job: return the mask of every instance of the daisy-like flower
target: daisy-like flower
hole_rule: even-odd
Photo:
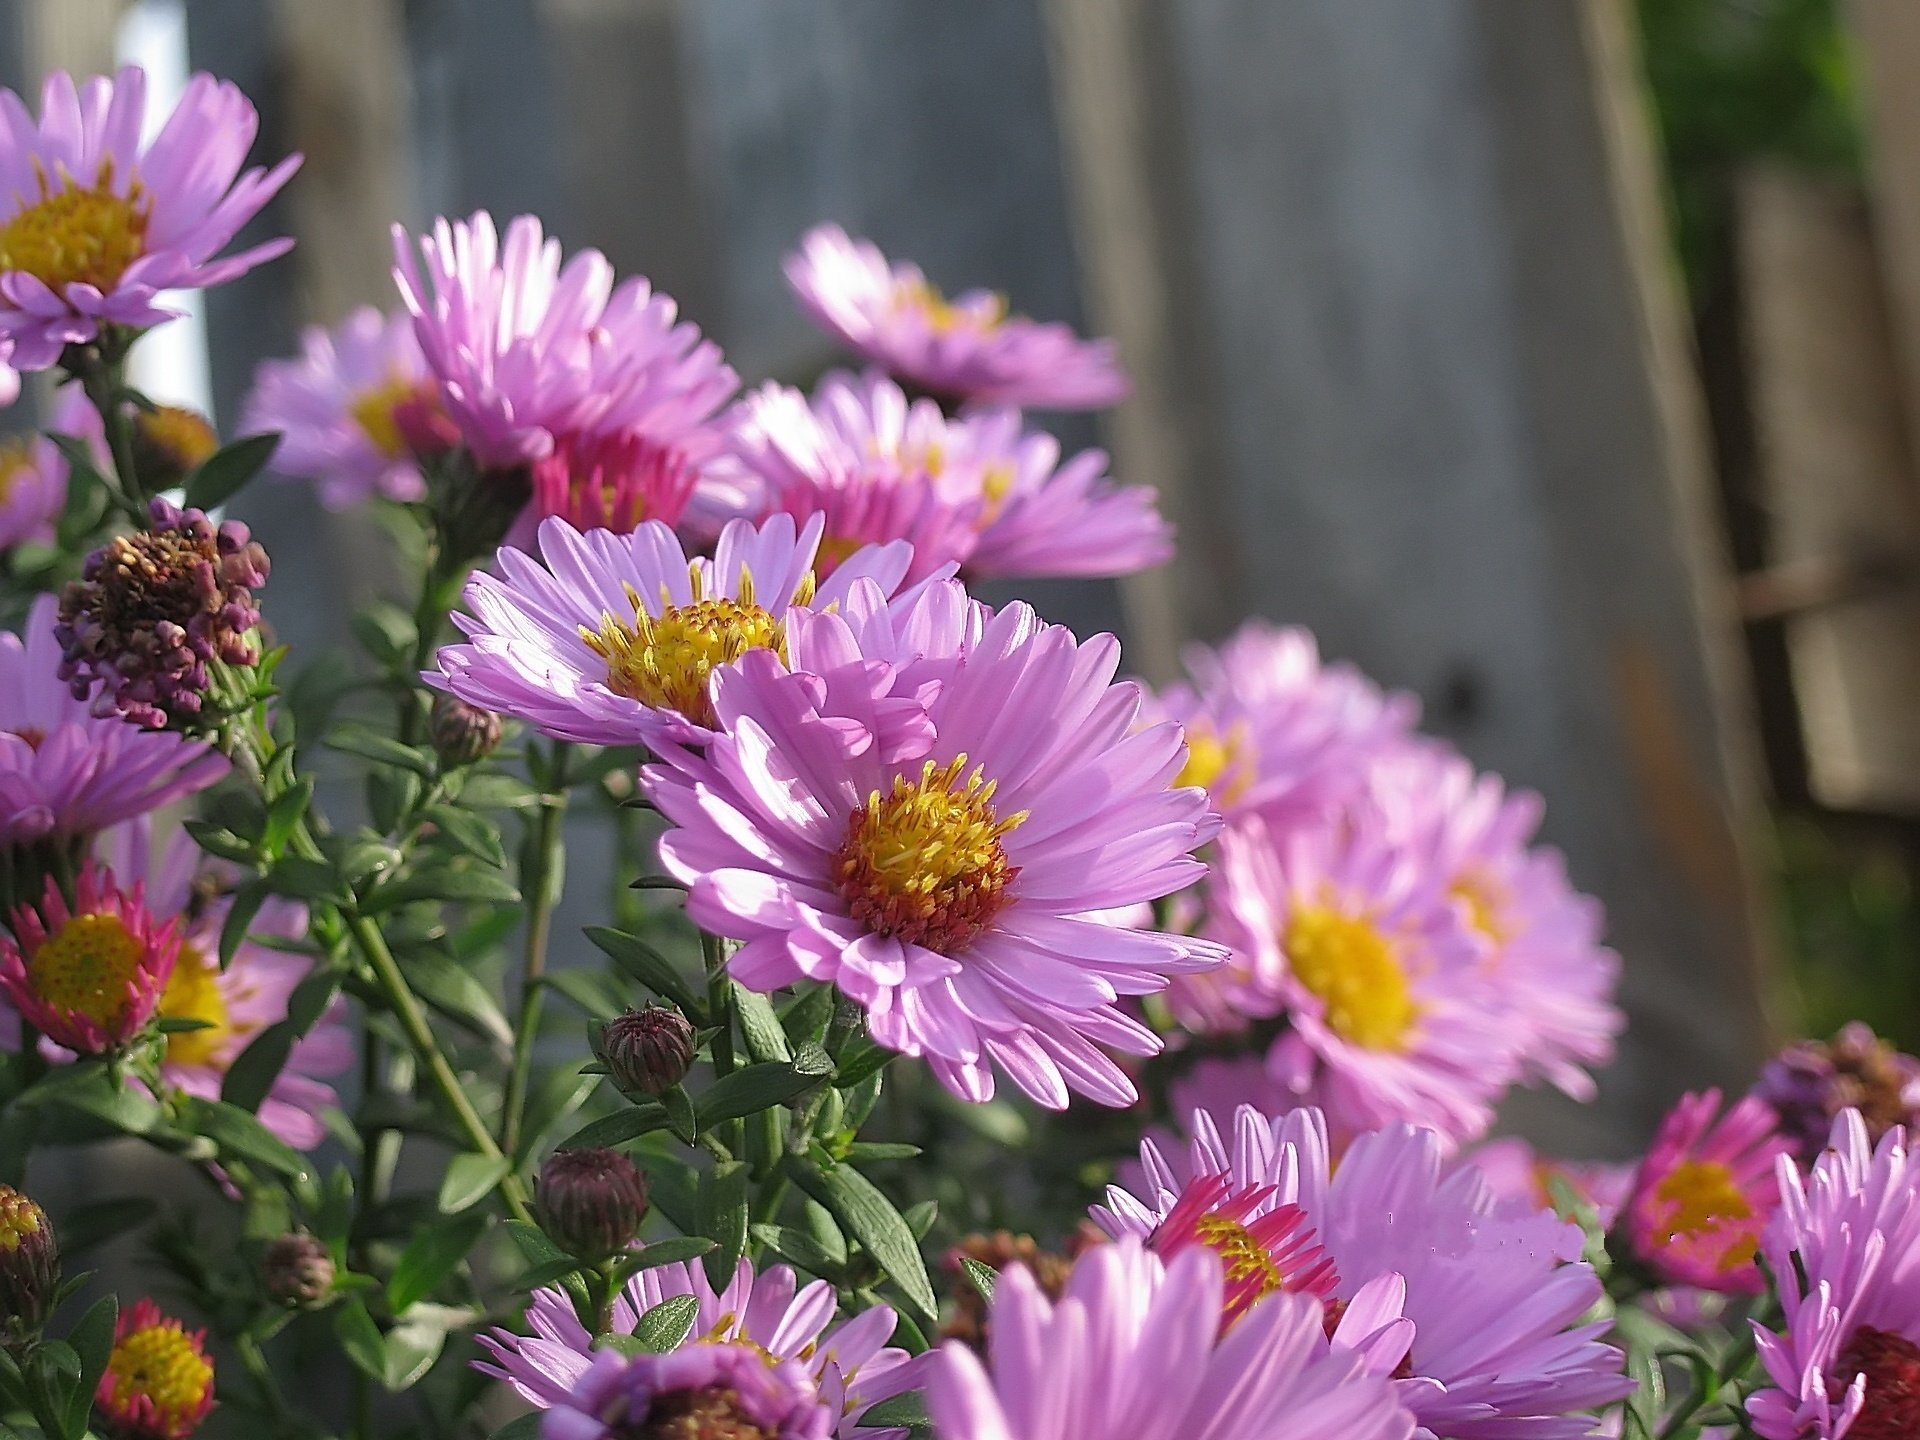
[[[1719,1090],[1685,1095],[1662,1122],[1640,1166],[1618,1225],[1633,1252],[1662,1282],[1723,1292],[1759,1294],[1766,1285],[1756,1260],[1759,1242],[1781,1199],[1774,1161],[1791,1149],[1777,1131],[1777,1117],[1769,1105],[1749,1095],[1722,1114]]]
[[[800,1289],[791,1268],[776,1265],[757,1275],[750,1262],[742,1260],[725,1290],[715,1294],[698,1262],[645,1269],[630,1280],[613,1308],[611,1330],[618,1334],[631,1333],[641,1314],[668,1299],[689,1294],[697,1301],[697,1315],[683,1351],[743,1346],[782,1365],[795,1365],[830,1417],[829,1433],[883,1440],[901,1432],[860,1429],[855,1422],[864,1409],[918,1384],[921,1366],[902,1350],[886,1345],[897,1323],[891,1309],[878,1305],[836,1325],[837,1305],[831,1284],[817,1280]],[[543,1409],[567,1404],[594,1362],[592,1339],[563,1292],[553,1288],[536,1292],[524,1316],[530,1337],[498,1329],[477,1338],[492,1359],[475,1363],[481,1372],[507,1382],[528,1402]]]
[[[771,1362],[760,1352],[745,1345],[698,1345],[660,1355],[599,1354],[566,1397],[549,1412],[540,1429],[544,1440],[620,1440],[655,1436],[753,1440],[827,1440],[834,1432],[831,1413],[815,1394],[802,1367],[792,1362]]]
[[[1205,1186],[1223,1181],[1253,1215],[1295,1206],[1338,1273],[1328,1318],[1338,1317],[1335,1348],[1354,1348],[1375,1372],[1399,1376],[1401,1396],[1426,1432],[1466,1440],[1569,1440],[1589,1434],[1593,1419],[1581,1412],[1622,1397],[1631,1389],[1619,1352],[1600,1342],[1607,1325],[1580,1322],[1602,1293],[1599,1279],[1581,1261],[1581,1231],[1546,1212],[1501,1201],[1473,1165],[1448,1165],[1440,1135],[1403,1124],[1358,1137],[1334,1167],[1324,1118],[1315,1110],[1296,1110],[1276,1118],[1242,1106],[1225,1133],[1207,1111],[1191,1116],[1192,1144],[1184,1155],[1149,1138],[1140,1149],[1147,1187],[1140,1196],[1112,1186],[1094,1219],[1115,1238],[1154,1236]]]
[[[1903,1127],[1890,1128],[1874,1145],[1861,1114],[1847,1110],[1835,1121],[1830,1146],[1804,1178],[1789,1160],[1777,1163],[1782,1204],[1764,1242],[1765,1255],[1780,1292],[1786,1328],[1776,1335],[1755,1324],[1759,1352],[1772,1385],[1750,1396],[1747,1408],[1756,1432],[1767,1440],[1906,1440],[1920,1432],[1920,1157]]]
[[[482,210],[466,221],[441,221],[417,243],[396,225],[397,282],[428,369],[438,382],[442,402],[472,454],[485,469],[509,469],[539,461],[571,438],[633,433],[666,450],[693,441],[698,449],[705,424],[736,390],[738,378],[693,325],[678,323],[675,303],[636,278],[614,285],[612,267],[598,251],[582,250],[562,264],[559,241],[545,237],[537,217],[521,215],[510,222],[502,245],[491,216]]]
[[[1596,1092],[1589,1070],[1608,1064],[1626,1019],[1614,1001],[1620,970],[1619,956],[1600,942],[1604,915],[1599,902],[1572,889],[1559,851],[1532,844],[1545,806],[1536,793],[1507,791],[1499,777],[1480,773],[1450,748],[1433,741],[1402,745],[1372,768],[1372,789],[1401,843],[1415,852],[1460,909],[1480,950],[1495,999],[1516,1036],[1523,1077],[1550,1083],[1577,1100],[1590,1100]]]
[[[164,1315],[150,1299],[143,1299],[119,1317],[114,1344],[93,1401],[109,1433],[123,1440],[185,1440],[199,1429],[214,1404],[214,1364],[204,1350],[204,1331],[187,1331],[180,1320]]]
[[[99,1054],[125,1045],[151,1021],[172,974],[180,943],[176,920],[159,921],[148,911],[140,883],[123,893],[110,872],[89,862],[81,868],[71,906],[50,877],[40,904],[17,906],[11,918],[11,935],[0,935],[0,988],[17,1012],[56,1045],[81,1054]]]
[[[298,358],[262,361],[243,409],[241,429],[248,433],[278,432],[282,437],[273,459],[276,472],[317,482],[323,504],[341,510],[376,496],[398,501],[418,500],[425,493],[416,443],[431,435],[434,420],[440,419],[438,393],[415,338],[412,317],[403,312],[387,315],[370,306],[357,309],[331,331],[318,325],[305,330]]]
[[[117,717],[96,717],[58,676],[63,650],[55,635],[57,601],[46,594],[36,600],[27,618],[24,638],[0,634],[0,845],[25,846],[50,836],[67,838],[92,834],[164,806],[215,783],[227,772],[227,761],[207,745],[170,732],[146,731]]]
[[[1477,1138],[1491,1122],[1493,1106],[1514,1077],[1514,1037],[1495,1004],[1466,919],[1422,857],[1395,843],[1379,814],[1357,807],[1335,821],[1282,831],[1255,817],[1229,827],[1219,840],[1217,869],[1209,883],[1209,934],[1230,946],[1226,999],[1239,1014],[1283,1014],[1289,1025],[1267,1055],[1267,1071],[1296,1096],[1314,1100],[1341,1137],[1404,1119],[1429,1127],[1455,1142]]]
[[[69,465],[57,447],[42,434],[0,440],[0,552],[25,543],[49,544],[55,537],[55,526],[65,506]]]
[[[1040,1105],[1061,1109],[1073,1091],[1110,1106],[1135,1100],[1134,1082],[1106,1052],[1155,1054],[1161,1040],[1119,1001],[1165,988],[1169,975],[1217,966],[1222,952],[1208,941],[1108,924],[1087,912],[1136,904],[1180,890],[1204,872],[1192,854],[1216,829],[1202,792],[1169,787],[1181,761],[1181,735],[1171,723],[1139,727],[1139,687],[1112,683],[1120,652],[1111,635],[1083,642],[1017,603],[995,612],[943,580],[900,608],[881,604],[875,586],[838,612],[796,612],[789,622],[794,674],[767,653],[751,652],[713,681],[718,733],[702,758],[644,769],[643,785],[673,827],[660,842],[664,867],[690,887],[688,913],[702,928],[746,942],[730,961],[735,979],[766,992],[808,979],[833,984],[864,1008],[877,1043],[925,1059],[943,1084],[969,1101],[991,1098],[996,1065]]]
[[[1794,1147],[1796,1158],[1809,1165],[1825,1148],[1835,1120],[1846,1110],[1857,1110],[1873,1142],[1898,1125],[1920,1131],[1920,1059],[1900,1052],[1861,1022],[1845,1025],[1831,1042],[1801,1041],[1789,1046],[1764,1066],[1753,1093],[1771,1106],[1779,1116],[1781,1133]]]
[[[1222,1266],[1210,1250],[1194,1250],[1166,1262],[1133,1239],[1094,1248],[1079,1260],[1058,1301],[1049,1299],[1023,1265],[1002,1271],[989,1314],[989,1353],[985,1364],[963,1343],[943,1345],[930,1371],[927,1400],[936,1440],[1269,1440],[1406,1440],[1414,1422],[1384,1379],[1368,1372],[1360,1356],[1326,1345],[1321,1304],[1308,1295],[1275,1294],[1224,1326]]]
[[[626,536],[599,529],[583,533],[557,517],[543,522],[538,533],[539,558],[510,547],[500,550],[495,574],[476,573],[465,591],[468,613],[452,617],[468,641],[441,649],[427,681],[478,707],[517,717],[555,738],[605,745],[700,743],[715,724],[708,682],[714,672],[756,649],[784,658],[786,614],[795,603],[837,604],[857,580],[870,579],[891,594],[905,577],[912,558],[905,544],[872,547],[850,556],[821,584],[814,577],[823,524],[817,519],[797,528],[791,517],[773,516],[757,526],[738,520],[725,528],[710,558],[689,558],[671,527],[650,521]]]
[[[1592,1207],[1602,1228],[1611,1225],[1632,1187],[1636,1167],[1628,1163],[1566,1161],[1541,1155],[1528,1142],[1515,1137],[1506,1137],[1486,1143],[1461,1158],[1463,1163],[1477,1167],[1501,1199],[1536,1210],[1556,1207],[1555,1181],[1565,1186],[1579,1200]]]
[[[1009,315],[1005,298],[985,291],[968,291],[949,302],[913,264],[891,264],[871,242],[853,240],[840,227],[828,225],[811,230],[784,263],[787,277],[804,311],[831,336],[899,379],[946,400],[1061,410],[1106,408],[1125,398],[1131,389],[1110,341],[1079,339],[1068,326]]]
[[[147,116],[146,75],[129,66],[113,78],[91,77],[80,90],[64,71],[47,78],[37,123],[17,94],[0,91],[0,335],[12,341],[11,366],[30,372],[54,365],[66,345],[94,341],[106,327],[146,328],[178,314],[158,303],[161,291],[220,285],[291,248],[291,238],[274,239],[222,259],[214,258],[285,183],[300,163],[293,155],[271,169],[240,171],[259,127],[255,109],[234,85],[205,74],[193,75],[173,111],[150,142],[141,142]]]

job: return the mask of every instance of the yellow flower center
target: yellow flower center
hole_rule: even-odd
[[[18,480],[32,468],[32,457],[28,442],[24,439],[14,438],[0,442],[0,505],[9,499]]]
[[[1236,722],[1223,737],[1203,721],[1189,724],[1186,732],[1187,754],[1185,762],[1174,783],[1176,787],[1205,788],[1218,803],[1231,804],[1244,795],[1251,782],[1250,743],[1245,722]]]
[[[988,467],[982,477],[981,484],[983,503],[981,524],[990,524],[999,517],[1012,490],[1016,476],[1014,467],[1009,463],[1001,462]]]
[[[194,946],[182,945],[158,1010],[162,1018],[205,1021],[205,1028],[171,1033],[167,1037],[167,1062],[196,1068],[217,1064],[227,1038],[240,1030],[233,1023],[219,981],[220,971]]]
[[[39,1206],[25,1196],[7,1186],[0,1184],[0,1252],[17,1252],[28,1238],[40,1234],[45,1227],[44,1215]]]
[[[1261,1299],[1284,1288],[1285,1277],[1269,1251],[1239,1222],[1216,1213],[1207,1213],[1195,1223],[1197,1238],[1221,1258],[1228,1286],[1251,1282],[1254,1287],[1252,1294],[1242,1302],[1245,1309]]]
[[[27,979],[35,995],[56,1009],[79,1014],[109,1028],[126,1012],[130,988],[138,975],[145,948],[118,917],[107,914],[83,914],[70,918],[40,945],[26,962]]]
[[[107,1365],[112,1410],[124,1413],[137,1398],[145,1397],[155,1408],[163,1434],[180,1435],[188,1434],[206,1402],[215,1375],[211,1364],[175,1320],[133,1330],[114,1346]]]
[[[137,182],[125,197],[112,190],[112,165],[104,161],[93,186],[81,186],[63,170],[56,190],[43,170],[38,177],[40,199],[20,210],[0,230],[0,272],[23,271],[34,276],[59,295],[73,283],[87,283],[104,292],[110,291],[128,267],[144,253],[150,201]]]
[[[168,478],[181,476],[197,467],[219,449],[219,438],[206,417],[189,408],[180,406],[160,406],[150,411],[138,412],[135,424],[137,443],[165,467]]]
[[[702,569],[690,568],[694,600],[683,607],[665,603],[658,618],[648,614],[633,586],[626,589],[634,618],[627,622],[605,612],[597,630],[580,627],[582,640],[607,662],[609,689],[653,708],[672,710],[702,726],[716,723],[707,686],[713,670],[755,649],[766,649],[785,659],[784,624],[756,603],[751,576],[742,572],[737,598],[706,598]],[[809,575],[793,599],[802,605],[813,597],[813,581]]]
[[[1001,839],[1026,819],[1025,811],[1000,819],[991,805],[997,782],[983,780],[980,768],[969,770],[963,753],[942,767],[926,760],[917,778],[896,777],[890,792],[872,791],[863,807],[851,815],[846,839],[833,857],[832,872],[854,919],[873,931],[948,955],[968,944],[1009,901],[1006,889],[1018,872],[1002,849]]]
[[[1004,296],[994,294],[991,307],[984,313],[953,304],[932,284],[922,279],[903,285],[899,292],[899,303],[905,308],[919,312],[931,329],[941,335],[965,329],[984,334],[994,331],[1006,318],[1008,307]]]
[[[1369,918],[1350,916],[1324,905],[1304,905],[1293,912],[1283,944],[1294,976],[1325,1005],[1325,1024],[1344,1039],[1366,1049],[1396,1051],[1404,1048],[1407,1033],[1419,1013],[1395,945]]]
[[[1662,1205],[1672,1207],[1662,1223],[1670,1235],[1710,1245],[1722,1239],[1726,1241],[1716,1265],[1723,1273],[1751,1263],[1757,1250],[1757,1236],[1749,1223],[1755,1218],[1755,1210],[1728,1166],[1718,1161],[1682,1161],[1655,1186],[1654,1199]]]
[[[1497,882],[1492,877],[1476,871],[1469,871],[1458,877],[1450,887],[1450,895],[1465,906],[1469,926],[1478,934],[1498,945],[1510,938],[1506,916],[1506,898]]]
[[[396,459],[407,455],[409,447],[395,415],[399,407],[419,398],[421,386],[415,381],[395,376],[358,394],[348,407],[349,415],[383,456]]]

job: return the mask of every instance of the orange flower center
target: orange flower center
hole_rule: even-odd
[[[116,915],[84,914],[69,918],[33,952],[26,962],[27,979],[35,995],[57,1010],[80,1014],[103,1026],[112,1027],[125,1012],[144,952],[143,944]]]
[[[130,265],[143,254],[151,201],[136,181],[126,196],[113,192],[111,161],[103,161],[94,185],[82,186],[63,170],[56,189],[42,169],[38,177],[39,199],[20,210],[0,230],[0,271],[22,271],[34,276],[59,295],[74,283],[85,283],[109,292]]]
[[[1288,924],[1283,943],[1293,975],[1324,1004],[1325,1024],[1342,1038],[1364,1049],[1401,1051],[1419,1010],[1396,944],[1368,917],[1347,915],[1327,905],[1298,906]]]
[[[1690,1160],[1679,1163],[1655,1186],[1654,1199],[1666,1209],[1662,1224],[1671,1237],[1709,1246],[1721,1246],[1716,1266],[1724,1274],[1752,1262],[1758,1243],[1751,1224],[1756,1212],[1728,1166],[1720,1162]]]
[[[133,1329],[113,1347],[108,1363],[106,1380],[112,1411],[125,1413],[142,1397],[150,1403],[162,1434],[173,1438],[190,1435],[204,1412],[214,1379],[213,1366],[176,1320]]]

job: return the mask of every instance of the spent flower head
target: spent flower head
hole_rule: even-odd
[[[1765,1065],[1752,1093],[1772,1107],[1779,1117],[1780,1130],[1801,1162],[1810,1163],[1826,1148],[1834,1123],[1845,1110],[1857,1110],[1873,1143],[1894,1127],[1920,1128],[1920,1059],[1897,1050],[1861,1022],[1846,1025],[1830,1042],[1807,1040],[1789,1045]]]

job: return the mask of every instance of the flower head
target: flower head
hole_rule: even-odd
[[[1023,1266],[1003,1271],[990,1310],[991,1341],[985,1365],[967,1346],[952,1341],[938,1351],[929,1376],[928,1407],[939,1440],[1263,1440],[1279,1434],[1294,1440],[1406,1440],[1414,1425],[1385,1378],[1370,1373],[1359,1356],[1326,1345],[1321,1304],[1311,1296],[1274,1293],[1230,1326],[1223,1325],[1222,1266],[1210,1250],[1199,1249],[1165,1262],[1132,1238],[1094,1248],[1080,1259],[1058,1300],[1050,1299]]]
[[[536,1189],[536,1206],[544,1230],[569,1253],[596,1263],[626,1249],[637,1235],[649,1207],[646,1180],[632,1160],[620,1152],[602,1147],[555,1151],[541,1170]]]
[[[1171,724],[1139,726],[1139,688],[1113,682],[1119,647],[1109,635],[1083,642],[1018,604],[993,612],[951,581],[933,584],[906,606],[889,610],[873,588],[839,612],[794,612],[791,673],[769,654],[750,653],[714,680],[719,731],[702,758],[645,768],[642,784],[674,827],[660,842],[663,865],[690,887],[688,912],[703,928],[744,941],[730,970],[748,988],[769,992],[805,979],[832,983],[866,1010],[871,1034],[882,1046],[925,1058],[943,1083],[967,1100],[991,1097],[996,1065],[1038,1103],[1059,1109],[1074,1091],[1111,1106],[1133,1102],[1134,1083],[1103,1049],[1153,1054],[1161,1042],[1119,1000],[1164,988],[1169,975],[1218,965],[1221,951],[1203,940],[1111,925],[1087,912],[1133,905],[1179,890],[1203,873],[1192,853],[1215,827],[1201,791],[1169,788],[1180,761],[1180,734]]]
[[[917,1384],[920,1367],[901,1350],[887,1345],[896,1323],[891,1309],[875,1306],[837,1325],[833,1286],[820,1280],[798,1289],[792,1269],[778,1265],[759,1274],[743,1259],[724,1290],[715,1292],[699,1263],[652,1267],[631,1279],[614,1306],[611,1329],[616,1334],[631,1333],[640,1316],[667,1299],[690,1294],[698,1306],[690,1338],[678,1353],[722,1346],[746,1347],[778,1364],[797,1364],[833,1418],[830,1428],[849,1440],[857,1433],[865,1440],[894,1440],[902,1433],[859,1429],[855,1421],[868,1407]],[[492,1360],[477,1363],[478,1370],[508,1382],[529,1402],[544,1409],[566,1404],[593,1362],[593,1342],[563,1291],[547,1288],[536,1293],[524,1316],[530,1337],[497,1329],[478,1338]]]
[[[1859,1111],[1844,1111],[1836,1121],[1828,1148],[1804,1176],[1785,1158],[1777,1164],[1782,1203],[1762,1246],[1783,1305],[1785,1330],[1778,1334],[1754,1327],[1769,1385],[1749,1397],[1748,1409],[1756,1434],[1770,1440],[1901,1440],[1920,1432],[1920,1154],[1912,1149],[1912,1134],[1897,1126],[1874,1142]]]
[[[220,285],[291,248],[291,239],[275,239],[220,259],[214,258],[278,191],[300,163],[296,155],[267,170],[240,171],[258,128],[257,112],[235,86],[202,73],[191,77],[174,110],[150,141],[141,140],[147,122],[146,75],[130,66],[113,78],[93,77],[77,90],[72,76],[60,71],[46,79],[38,122],[15,93],[0,92],[0,334],[12,342],[11,365],[25,371],[53,366],[66,345],[93,342],[106,327],[146,328],[178,314],[160,304],[162,291]]]
[[[709,677],[752,649],[784,654],[786,614],[794,603],[834,604],[864,577],[891,593],[906,575],[911,556],[905,545],[874,547],[850,556],[826,581],[816,584],[814,566],[822,532],[818,520],[799,528],[786,516],[774,516],[756,526],[740,520],[726,526],[711,558],[689,558],[671,528],[649,521],[627,536],[601,530],[582,533],[561,519],[548,519],[539,528],[540,559],[510,547],[499,552],[498,575],[476,574],[466,589],[467,614],[453,617],[468,640],[442,649],[428,681],[475,705],[514,716],[557,738],[606,745],[700,743],[714,725]]]
[[[267,1247],[262,1264],[262,1283],[269,1298],[289,1308],[312,1307],[324,1301],[333,1289],[336,1271],[331,1254],[324,1242],[307,1232],[292,1232],[275,1238]]]
[[[1777,1116],[1763,1101],[1747,1096],[1720,1115],[1720,1091],[1685,1095],[1663,1121],[1640,1166],[1619,1223],[1636,1257],[1667,1283],[1735,1293],[1759,1293],[1766,1287],[1756,1261],[1759,1241],[1781,1199],[1774,1162],[1790,1148],[1777,1132]]]
[[[1040,323],[1008,313],[1004,297],[972,290],[948,301],[913,264],[891,265],[872,243],[854,240],[837,226],[820,226],[803,237],[800,250],[785,260],[786,276],[804,310],[822,328],[859,355],[884,367],[893,376],[948,400],[1063,410],[1105,408],[1124,398],[1131,388],[1109,341],[1082,341],[1066,325]]]
[[[357,309],[333,330],[313,326],[304,333],[300,357],[261,363],[243,409],[241,429],[248,433],[281,433],[273,467],[280,473],[317,482],[323,503],[337,510],[376,496],[398,501],[418,500],[425,492],[416,443],[424,421],[440,416],[439,395],[426,366],[408,313],[385,315],[371,306]]]
[[[187,1332],[181,1321],[164,1315],[151,1300],[144,1299],[119,1317],[114,1344],[95,1396],[95,1408],[116,1440],[184,1440],[198,1429],[214,1404],[214,1365],[204,1352],[204,1331]]]
[[[1313,1236],[1310,1223],[1298,1206],[1277,1203],[1272,1186],[1233,1187],[1225,1176],[1209,1175],[1194,1179],[1150,1233],[1149,1246],[1166,1259],[1198,1246],[1211,1250],[1220,1258],[1226,1287],[1221,1322],[1229,1325],[1268,1295],[1283,1290],[1314,1295],[1324,1301],[1333,1298],[1337,1281],[1334,1265]]]
[[[0,440],[0,552],[25,543],[51,543],[55,537],[55,528],[65,506],[70,467],[66,457],[45,433]],[[71,434],[101,450],[103,435],[97,414],[76,385],[61,392],[47,427],[50,434]]]
[[[227,770],[227,761],[205,744],[174,733],[149,732],[115,717],[96,717],[59,676],[63,649],[55,634],[57,601],[42,595],[29,612],[22,637],[0,634],[0,845],[19,846],[54,837],[86,836],[162,807],[215,783]]]
[[[0,1184],[0,1353],[36,1339],[51,1315],[59,1289],[60,1257],[51,1222],[46,1213],[33,1199],[5,1184]]]
[[[693,1026],[681,1012],[669,1006],[650,1006],[629,1010],[609,1021],[600,1034],[597,1052],[617,1085],[628,1092],[656,1096],[663,1095],[681,1083],[692,1065],[696,1047]]]
[[[172,973],[180,946],[175,920],[157,922],[144,905],[143,887],[136,883],[128,893],[116,888],[112,873],[88,862],[79,874],[71,906],[51,878],[39,906],[20,905],[13,913],[11,935],[0,935],[0,989],[20,1014],[55,1044],[82,1054],[99,1054],[125,1045],[152,1020]]]
[[[59,675],[70,682],[76,699],[84,699],[98,687],[92,703],[97,715],[119,715],[153,729],[193,721],[207,704],[211,663],[244,666],[258,662],[258,612],[251,591],[266,582],[268,557],[241,521],[212,522],[200,509],[183,510],[161,497],[151,501],[149,529],[111,540],[88,558],[81,580],[70,583],[62,595],[56,635],[65,649]]]
[[[1780,1129],[1799,1160],[1809,1164],[1824,1150],[1836,1119],[1846,1110],[1857,1110],[1873,1143],[1893,1127],[1920,1128],[1920,1058],[1902,1054],[1861,1022],[1846,1025],[1831,1042],[1803,1041],[1790,1045],[1766,1064],[1752,1093],[1771,1106],[1779,1117]]]
[[[833,1416],[815,1392],[802,1366],[792,1361],[772,1361],[762,1352],[746,1345],[698,1345],[667,1353],[626,1357],[607,1352],[596,1357],[564,1399],[549,1411],[540,1431],[545,1440],[677,1440],[681,1435],[696,1440],[825,1440],[834,1433]]]

